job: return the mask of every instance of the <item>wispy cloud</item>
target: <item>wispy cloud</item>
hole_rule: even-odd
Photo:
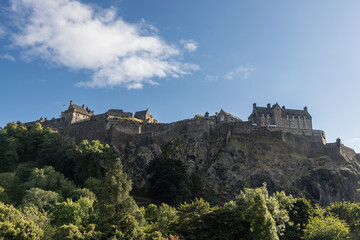
[[[22,49],[26,57],[33,58],[40,58],[56,64],[78,70],[89,70],[93,73],[91,81],[78,82],[77,86],[102,87],[124,86],[130,89],[137,89],[142,88],[144,83],[155,85],[157,79],[173,77],[177,78],[184,74],[188,74],[198,69],[197,65],[181,62],[181,50],[161,39],[156,28],[148,24],[143,20],[136,24],[126,22],[118,16],[115,8],[95,10],[92,6],[73,0],[11,0],[11,6],[14,22],[18,28],[18,33],[12,34],[13,45]],[[196,49],[197,45],[189,43],[187,50]]]
[[[206,75],[205,78],[206,81],[213,82],[217,81],[219,78],[217,75]]]
[[[348,141],[353,143],[358,142],[360,142],[360,138],[351,138],[353,139],[349,139]]]
[[[247,79],[248,79],[252,71],[253,73],[254,69],[250,67],[245,67],[239,66],[239,67],[234,70],[235,71],[228,72],[225,76],[226,79],[233,79],[237,78],[246,80]]]
[[[8,54],[0,54],[0,58],[3,59],[4,59],[14,62],[15,60],[16,59],[12,56]]]
[[[180,42],[184,47],[187,51],[191,52],[195,51],[198,47],[198,43],[196,41],[192,40],[180,40]]]

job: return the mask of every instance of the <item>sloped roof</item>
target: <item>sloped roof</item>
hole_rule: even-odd
[[[148,114],[148,108],[147,110],[135,112],[134,117],[134,118],[141,119],[145,119],[146,117],[147,112]]]
[[[74,109],[75,111],[84,115],[89,115],[89,112],[87,110],[80,106],[75,104],[71,104],[69,107],[69,111],[70,109]]]

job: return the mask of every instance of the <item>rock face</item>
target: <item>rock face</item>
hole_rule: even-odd
[[[66,134],[77,142],[83,139],[99,139],[104,143],[110,144],[120,156],[124,165],[124,169],[133,181],[136,188],[147,189],[147,175],[146,170],[150,162],[161,157],[181,160],[188,168],[188,174],[197,173],[201,178],[204,188],[205,197],[209,199],[213,198],[217,201],[227,201],[232,199],[245,187],[259,187],[266,181],[270,193],[283,190],[287,193],[296,196],[304,196],[314,202],[326,205],[332,202],[344,200],[360,201],[360,194],[355,191],[360,187],[360,178],[359,155],[352,150],[340,144],[325,144],[321,137],[313,132],[293,133],[279,129],[271,129],[252,127],[250,123],[245,122],[237,123],[218,123],[212,120],[201,119],[189,121],[183,121],[170,124],[142,124],[127,122],[85,123],[94,125],[84,126],[80,125],[71,127]]]

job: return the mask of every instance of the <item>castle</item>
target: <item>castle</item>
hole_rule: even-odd
[[[238,117],[223,110],[223,109],[211,116],[206,112],[204,116],[181,120],[176,122],[168,123],[160,123],[149,113],[149,109],[135,112],[135,114],[118,109],[111,109],[102,114],[96,114],[85,105],[79,106],[70,101],[68,109],[62,112],[60,118],[54,118],[50,120],[41,118],[38,121],[25,123],[29,125],[39,122],[46,127],[49,127],[71,138],[76,142],[86,139],[91,140],[99,140],[105,143],[120,142],[125,146],[131,138],[138,141],[151,142],[155,141],[165,144],[180,135],[186,133],[187,136],[210,134],[220,131],[227,136],[234,134],[243,134],[267,136],[273,136],[281,139],[289,143],[294,149],[298,148],[300,152],[306,149],[311,149],[307,153],[308,156],[318,156],[327,152],[332,151],[346,155],[351,159],[356,156],[354,150],[346,147],[338,139],[336,143],[327,143],[324,130],[314,130],[312,126],[312,118],[305,106],[303,110],[289,109],[285,108],[285,106],[281,107],[277,103],[273,105],[269,104],[265,107],[258,107],[254,102],[252,112],[247,121],[243,121]],[[310,152],[316,149],[316,152]]]
[[[269,102],[266,107],[258,107],[255,102],[253,105],[253,110],[251,114],[248,119],[252,124],[258,126],[279,127],[293,129],[312,129],[312,118],[308,111],[306,106],[303,110],[287,109],[286,110],[285,106],[280,107],[278,103],[271,106]]]
[[[272,105],[267,103],[267,107],[258,107],[255,102],[253,105],[253,110],[251,114],[248,118],[248,122],[252,124],[253,127],[257,127],[280,128],[291,130],[291,129],[308,130],[312,130],[312,118],[305,106],[303,110],[290,109],[286,109],[285,106],[280,107],[278,103]],[[81,106],[74,104],[71,99],[68,109],[62,112],[61,113],[61,118],[51,120],[52,123],[61,123],[62,127],[56,127],[47,120],[41,117],[38,122],[51,124],[49,125],[58,130],[62,131],[69,125],[87,121],[95,121],[103,119],[109,120],[110,119],[125,119],[132,120],[144,123],[155,124],[159,122],[149,113],[149,109],[135,112],[134,116],[131,112],[125,112],[120,109],[111,109],[106,112],[107,113],[95,115],[94,112],[84,105]],[[220,123],[243,122],[240,118],[221,109],[219,113],[216,113],[211,117],[207,111],[204,116],[204,119],[214,120]]]

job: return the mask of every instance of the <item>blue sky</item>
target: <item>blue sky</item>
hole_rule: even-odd
[[[0,69],[1,73],[0,98],[0,127],[11,121],[30,121],[45,117],[58,117],[71,100],[80,105],[85,104],[99,114],[110,108],[117,108],[132,112],[149,108],[151,113],[161,122],[170,122],[192,117],[196,114],[208,111],[213,114],[222,108],[244,119],[250,115],[254,101],[259,105],[276,102],[289,108],[300,109],[307,105],[313,120],[313,126],[326,132],[328,142],[333,142],[339,136],[344,143],[360,152],[360,126],[359,95],[360,81],[360,1],[277,1],[199,0],[195,1],[173,0],[109,0],[105,1],[85,0],[80,1],[60,0],[1,0],[0,5]]]

